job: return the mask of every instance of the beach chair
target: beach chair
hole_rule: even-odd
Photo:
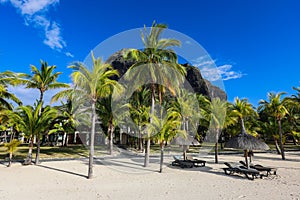
[[[260,174],[258,170],[254,169],[247,169],[247,167],[243,166],[241,166],[234,164],[226,162],[224,164],[228,167],[226,168],[222,168],[224,171],[226,175],[233,175],[234,173],[241,174],[245,175],[247,179],[252,180],[253,180],[258,176],[260,176]]]
[[[181,159],[179,156],[173,156],[174,160],[171,164],[173,165],[171,166],[178,166],[182,168],[192,168],[194,166],[193,162],[186,160]]]
[[[255,169],[260,172],[266,172],[266,174],[264,174],[264,176],[275,175],[277,174],[277,168],[267,167],[257,164],[254,164],[250,163],[249,167],[253,169]],[[247,167],[246,163],[244,161],[240,161],[240,162],[243,166]]]
[[[194,167],[204,167],[206,163],[206,161],[193,158],[192,156],[188,155],[186,158],[187,161],[191,161],[193,163]]]

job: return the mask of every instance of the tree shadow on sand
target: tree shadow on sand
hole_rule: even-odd
[[[85,175],[74,172],[66,170],[53,167],[42,165],[37,165],[37,167],[39,167],[51,170],[56,171],[63,173],[70,174],[76,176],[82,177],[85,178],[89,178]]]

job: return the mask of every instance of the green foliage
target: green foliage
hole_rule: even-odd
[[[14,139],[8,143],[6,143],[3,145],[7,148],[7,152],[11,154],[15,152],[17,149],[17,147],[22,143],[16,139]]]

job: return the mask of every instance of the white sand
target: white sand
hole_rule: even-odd
[[[282,161],[279,155],[263,153],[255,154],[255,162],[270,166],[278,167],[277,175],[261,179],[249,180],[242,176],[226,176],[221,168],[226,166],[222,163],[227,161],[231,162],[238,161],[243,159],[242,155],[219,155],[220,164],[214,164],[213,157],[200,158],[207,161],[206,167],[202,167],[189,169],[183,169],[166,165],[162,174],[156,172],[159,166],[152,163],[149,169],[141,167],[142,160],[125,158],[121,159],[117,159],[110,163],[110,166],[96,163],[94,169],[95,177],[90,180],[86,179],[87,171],[87,160],[65,161],[54,161],[42,162],[40,166],[22,166],[18,163],[14,163],[10,168],[0,164],[0,199],[7,200],[24,199],[53,199],[57,200],[62,199],[151,199],[185,199],[189,200],[198,199],[300,199],[300,152],[287,153],[287,160]],[[167,157],[166,163],[170,163],[172,159]]]

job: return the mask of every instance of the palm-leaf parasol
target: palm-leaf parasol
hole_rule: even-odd
[[[257,150],[268,150],[269,148],[269,147],[266,143],[255,137],[249,134],[245,131],[241,131],[243,132],[234,137],[227,142],[225,143],[225,147],[228,148],[243,149],[245,152],[244,157],[248,167],[248,158],[247,160],[248,155],[248,151]],[[250,159],[251,161],[251,156]]]

